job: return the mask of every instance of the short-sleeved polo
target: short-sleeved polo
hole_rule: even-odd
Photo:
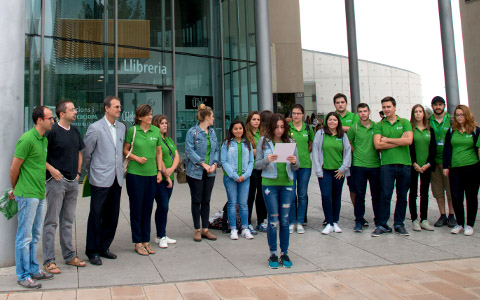
[[[371,125],[367,128],[360,122],[355,123],[355,125],[351,126],[347,134],[348,137],[354,149],[353,156],[353,160],[352,165],[357,167],[374,168],[380,167],[380,158],[379,151],[375,147],[373,140],[375,122],[371,121]]]
[[[162,138],[161,146],[162,148],[162,159],[164,163],[166,168],[170,168],[173,164],[173,160],[175,156],[175,151],[176,153],[177,149],[172,139],[168,137]],[[174,179],[174,174],[172,173],[169,178],[173,181]],[[164,175],[162,179],[166,179]]]
[[[396,120],[392,125],[386,118],[381,121],[375,124],[374,131],[374,135],[380,135],[389,138],[401,138],[405,132],[412,132],[411,123],[407,119],[401,118],[398,115]],[[384,165],[400,164],[403,165],[411,165],[411,161],[409,147],[408,145],[404,146],[399,146],[394,148],[381,150],[381,164]]]
[[[296,129],[292,122],[290,122],[290,130],[292,138],[295,140],[299,158],[300,164],[300,168],[312,168],[312,164],[310,156],[310,152],[308,148],[309,142],[313,142],[314,138],[314,134],[313,129],[307,130],[306,124],[302,121],[302,128],[299,130]],[[310,130],[310,134],[309,133]]]
[[[360,120],[359,116],[356,114],[352,112],[347,111],[345,115],[345,116],[342,117],[340,114],[340,119],[342,123],[342,126],[346,126],[350,127],[357,122],[361,121]]]
[[[143,176],[157,176],[157,170],[156,156],[157,146],[161,146],[161,136],[159,128],[152,125],[150,127],[145,133],[139,125],[135,125],[136,129],[136,134],[132,153],[139,157],[145,157],[147,160],[143,165],[133,160],[130,161],[127,172],[131,174]],[[132,142],[134,130],[132,126],[127,132],[125,142],[129,144]]]

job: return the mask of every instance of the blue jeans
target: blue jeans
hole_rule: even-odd
[[[323,169],[323,178],[318,178],[322,199],[322,206],[324,213],[326,222],[333,226],[333,223],[338,223],[340,214],[341,206],[342,189],[345,180],[345,176],[340,179],[335,179],[335,170],[327,170]]]
[[[231,229],[236,229],[236,211],[237,203],[239,204],[240,220],[241,218],[242,228],[247,229],[249,224],[248,223],[248,197],[250,182],[250,178],[247,179],[240,183],[239,183],[227,176],[224,176],[223,181],[226,189],[228,201],[227,211],[228,215],[229,224]]]
[[[364,219],[365,211],[365,197],[367,186],[367,180],[370,185],[370,191],[372,199],[372,204],[374,215],[374,219],[375,225],[378,225],[379,215],[380,191],[380,168],[370,168],[353,166],[351,169],[351,177],[353,177],[353,182],[355,185],[355,192],[356,192],[354,208],[355,221],[360,222]]]
[[[381,187],[380,214],[378,225],[388,228],[387,223],[389,219],[391,203],[394,188],[396,188],[397,198],[394,216],[394,228],[401,226],[404,226],[404,222],[407,208],[407,195],[410,183],[411,174],[411,170],[410,166],[404,165],[382,165],[380,173],[381,171],[380,183]]]
[[[262,189],[267,211],[268,226],[267,229],[267,237],[270,250],[272,254],[277,252],[277,228],[280,227],[279,233],[280,237],[280,245],[281,253],[288,254],[289,240],[290,235],[289,232],[289,214],[293,191],[293,186],[262,186]]]
[[[41,235],[46,203],[45,199],[27,198],[15,196],[15,199],[18,205],[18,226],[15,243],[16,274],[18,281],[23,281],[31,277],[39,272],[39,265],[36,257],[37,253],[38,243]]]
[[[293,181],[293,197],[292,204],[290,210],[290,225],[295,223],[303,225],[307,207],[308,195],[308,186],[311,174],[312,168],[300,168],[297,170],[293,171],[294,178]],[[295,197],[297,193],[298,197],[298,204],[295,203],[296,197]]]
[[[168,184],[166,180],[162,180],[161,182],[156,184],[156,188],[155,199],[157,206],[155,213],[155,221],[157,233],[156,237],[162,238],[166,236],[166,231],[167,219],[169,207],[169,202],[171,195],[173,191],[173,181],[172,184],[172,188],[167,188]]]

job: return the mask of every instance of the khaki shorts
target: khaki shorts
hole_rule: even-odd
[[[449,178],[443,174],[443,165],[441,164],[437,164],[434,172],[432,172],[431,179],[431,187],[432,193],[435,199],[446,197],[445,196],[445,190],[447,194],[447,199],[451,199],[451,195],[450,188]]]

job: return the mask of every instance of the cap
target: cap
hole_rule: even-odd
[[[432,105],[436,103],[436,102],[440,102],[444,104],[446,104],[445,100],[440,96],[436,96],[432,99],[431,103]]]

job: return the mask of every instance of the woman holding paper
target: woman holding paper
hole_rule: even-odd
[[[315,136],[312,153],[313,153],[313,162],[320,187],[322,198],[322,204],[327,224],[321,234],[328,234],[332,232],[340,233],[342,231],[338,224],[340,214],[342,189],[345,177],[350,176],[351,154],[351,147],[347,136],[343,131],[341,121],[339,115],[333,111],[326,115],[326,126],[318,131]]]
[[[286,156],[286,162],[276,162],[280,157],[274,153],[276,145],[283,143],[293,143],[293,141],[289,136],[289,126],[284,116],[280,114],[276,114],[271,117],[266,131],[265,136],[261,137],[257,145],[255,167],[262,171],[262,189],[267,211],[268,220],[267,235],[270,251],[269,268],[278,268],[280,262],[285,267],[292,267],[292,263],[288,257],[289,237],[289,220],[288,216],[293,195],[293,171],[299,168],[299,161],[296,147],[291,155]],[[280,246],[281,250],[280,261],[277,255],[277,229],[279,226]]]

